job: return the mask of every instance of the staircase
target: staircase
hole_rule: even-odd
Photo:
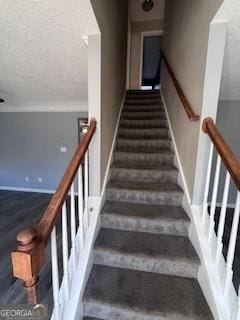
[[[106,202],[103,208],[101,218],[101,228],[95,244],[94,253],[94,265],[88,281],[83,300],[85,320],[104,320],[129,319],[145,320],[166,319],[170,320],[195,319],[214,319],[210,311],[196,279],[200,261],[188,237],[189,219],[182,207],[183,192],[177,183],[178,170],[174,165],[174,154],[171,147],[171,141],[169,137],[168,126],[159,91],[128,91],[119,126],[113,161],[110,172],[110,179],[106,191]]]

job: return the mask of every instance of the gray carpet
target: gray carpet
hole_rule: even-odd
[[[183,192],[177,183],[178,170],[174,165],[174,155],[171,145],[165,113],[158,91],[128,91],[126,98],[125,105],[122,112],[114,154],[110,172],[110,180],[106,189],[106,202],[102,210],[101,219],[102,227],[97,238],[94,249],[94,265],[88,281],[83,300],[85,320],[115,320],[119,319],[136,320],[153,320],[158,319],[181,320],[190,319],[209,320],[213,318],[196,278],[200,261],[188,237],[189,219],[182,207]]]

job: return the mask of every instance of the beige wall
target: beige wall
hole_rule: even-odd
[[[164,32],[164,51],[175,73],[177,78],[194,110],[197,114],[201,115],[203,96],[204,79],[208,41],[209,27],[211,21],[221,4],[223,0],[186,0],[182,1],[176,0],[168,0],[166,2]],[[197,154],[197,148],[200,126],[200,122],[190,122],[187,117],[173,85],[165,68],[162,68],[161,86],[166,103],[178,150],[190,195],[191,197],[193,192],[195,171]]]
[[[130,67],[130,89],[138,89],[140,84],[140,68],[142,51],[141,48],[142,36],[142,32],[156,31],[160,31],[163,30],[163,20],[150,20],[148,21],[136,21],[131,23],[131,46]]]
[[[126,72],[127,39],[128,15],[128,0],[114,1],[116,0],[91,0],[92,6],[98,22],[101,33],[102,48],[101,53],[101,65],[102,71],[101,80],[102,84],[101,113],[101,181],[103,182],[109,157],[115,129],[121,103],[125,92]]]

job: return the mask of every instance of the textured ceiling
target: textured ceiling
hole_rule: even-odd
[[[87,48],[82,39],[85,35],[98,32],[97,24],[89,0],[0,0],[1,9],[0,16],[0,96],[5,99],[4,107],[24,107],[29,106],[33,107],[56,106],[74,106],[83,104],[87,102]]]
[[[220,97],[221,100],[240,100],[240,0],[225,0],[216,18],[227,20],[228,22],[228,26],[227,39],[225,51],[222,79]]]
[[[143,0],[130,0],[131,16],[131,20],[134,21],[148,20],[163,19],[164,15],[164,8],[165,0],[153,0],[154,4],[154,6],[152,10],[150,12],[146,13],[146,12],[142,10],[142,6]]]

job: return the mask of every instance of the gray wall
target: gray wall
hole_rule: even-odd
[[[206,59],[207,54],[209,30],[210,22],[220,6],[223,0],[201,0],[187,0],[183,1],[175,0],[168,0],[166,3],[164,25],[164,43],[163,45],[165,54],[182,88],[194,110],[197,114],[201,115],[202,107],[204,82]],[[190,122],[186,114],[167,71],[163,64],[161,78],[161,84],[176,142],[177,147],[190,195],[191,197],[193,193],[194,181],[200,125],[200,122]]]
[[[0,113],[0,187],[5,186],[21,188],[28,188],[54,190],[63,174],[77,145],[78,137],[78,127],[77,118],[87,116],[86,113],[47,112],[17,113]],[[60,153],[60,147],[67,147],[67,153]],[[42,183],[38,183],[38,177],[42,177]],[[29,182],[24,181],[27,175],[29,178]]]
[[[103,182],[106,171],[108,161],[119,111],[125,90],[126,82],[126,71],[127,49],[128,5],[128,0],[123,0],[119,1],[113,0],[91,0],[92,6],[98,22],[101,33],[101,65],[102,71],[101,78],[102,84],[101,93],[102,95],[101,102],[101,181]]]

